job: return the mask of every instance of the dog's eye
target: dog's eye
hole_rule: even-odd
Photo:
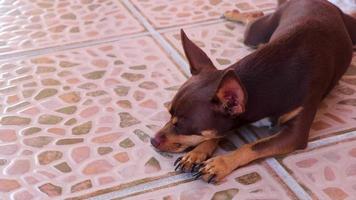
[[[174,143],[174,144],[176,147],[177,148],[181,147],[183,145],[179,143]]]

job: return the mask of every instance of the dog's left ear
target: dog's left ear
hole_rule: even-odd
[[[234,116],[244,113],[247,100],[247,95],[245,90],[240,80],[234,71],[235,70],[229,70],[224,73],[217,89],[215,95],[213,99],[215,102],[218,101],[218,104],[219,110],[227,114]]]
[[[216,69],[214,65],[210,59],[202,49],[200,48],[189,39],[183,30],[182,28],[181,30],[181,39],[184,51],[190,65],[190,70],[192,75],[196,75],[202,72],[207,71],[215,71]]]

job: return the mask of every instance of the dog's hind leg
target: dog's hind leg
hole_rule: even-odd
[[[278,25],[279,17],[277,14],[270,14],[272,15],[267,15],[260,18],[256,20],[248,25],[244,34],[244,44],[248,46],[254,47],[258,47],[258,45],[266,43],[269,41],[273,33]]]
[[[353,17],[346,14],[342,14],[343,16],[343,20],[345,25],[347,29],[353,44],[354,45],[356,45],[356,18],[353,18]]]

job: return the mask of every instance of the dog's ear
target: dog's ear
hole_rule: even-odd
[[[190,70],[192,75],[196,75],[203,71],[216,70],[216,69],[212,62],[206,54],[204,53],[202,49],[201,49],[190,40],[182,29],[181,30],[181,39],[184,51],[190,65]]]
[[[235,70],[229,70],[224,73],[216,91],[213,101],[218,103],[218,110],[230,115],[235,116],[241,114],[245,111],[245,108],[247,100],[247,94],[240,80],[234,71]]]

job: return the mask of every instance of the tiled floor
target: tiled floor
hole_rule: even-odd
[[[289,191],[284,189],[282,185],[265,168],[259,165],[252,165],[247,167],[239,169],[230,175],[227,181],[217,186],[206,184],[201,181],[196,181],[178,185],[174,187],[174,191],[170,188],[160,190],[150,193],[136,196],[128,199],[132,200],[153,199],[168,199],[193,200],[210,199],[214,200],[229,199],[281,199],[285,200],[294,198],[290,196]]]
[[[283,159],[283,164],[289,168],[293,172],[293,176],[302,184],[306,187],[309,188],[311,193],[320,199],[327,199],[334,200],[347,199],[351,200],[355,198],[356,188],[356,142],[354,139],[353,141],[345,142],[322,148],[316,149],[312,151],[289,156]]]
[[[244,25],[224,21],[220,18],[224,10],[235,8],[243,12],[258,10],[271,12],[276,5],[275,0],[216,0],[196,1],[178,0],[174,1],[132,0],[60,0],[56,1],[0,0],[0,119],[0,199],[28,200],[33,199],[89,199],[161,199],[165,200],[222,199],[351,199],[356,196],[355,173],[355,148],[356,130],[356,55],[351,67],[340,83],[323,103],[314,122],[311,135],[314,147],[277,159],[275,163],[260,161],[235,171],[225,182],[217,186],[207,184],[173,172],[173,162],[178,155],[155,152],[149,143],[149,138],[169,117],[165,107],[177,89],[187,78],[180,60],[184,59],[179,39],[179,30],[184,24],[186,33],[213,58],[213,62],[221,69],[253,51],[241,44]],[[230,139],[221,144],[220,152],[228,151],[244,143],[242,136],[233,133]],[[259,133],[269,131],[258,129],[253,129]]]
[[[140,24],[119,1],[111,0],[75,0],[71,1],[67,0],[63,1],[59,0],[48,1],[44,0],[37,0],[33,1],[27,0],[2,0],[0,10],[0,54],[5,54],[14,51],[19,51],[77,42],[88,40],[101,39],[107,37],[135,33],[144,31],[144,28]]]

